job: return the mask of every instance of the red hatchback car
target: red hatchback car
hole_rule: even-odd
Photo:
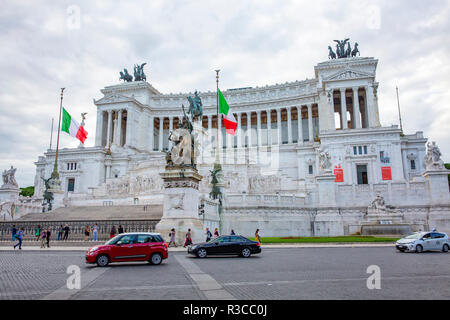
[[[161,263],[163,259],[168,259],[168,247],[159,233],[143,233],[126,233],[120,234],[111,239],[103,245],[100,245],[92,247],[86,252],[86,263],[95,263],[101,267],[107,266],[111,262],[147,261],[152,264],[157,265]]]

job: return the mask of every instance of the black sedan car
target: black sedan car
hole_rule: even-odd
[[[250,257],[251,254],[256,254],[261,252],[261,248],[259,243],[255,241],[250,240],[242,236],[236,235],[232,235],[228,236],[222,236],[213,239],[208,242],[190,245],[188,248],[188,253],[191,254],[198,256],[196,257],[204,258],[208,255],[238,255],[244,257]]]

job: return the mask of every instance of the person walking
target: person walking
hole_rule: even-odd
[[[18,245],[20,250],[22,249],[22,240],[24,236],[24,231],[23,227],[16,233],[16,237],[15,237],[18,241],[19,242],[14,245],[14,250]]]
[[[115,236],[117,231],[116,230],[115,226],[113,225],[110,231],[110,238],[116,237]]]
[[[90,228],[89,225],[86,225],[85,230],[85,241],[88,241],[89,239],[90,232]]]
[[[41,233],[41,229],[40,225],[38,225],[35,232],[36,241],[38,241],[40,237]]]
[[[235,235],[235,233],[233,229],[231,229],[231,235]]]
[[[172,228],[170,234],[169,233],[170,239],[168,247],[172,246],[170,245],[173,244],[176,248],[177,246],[175,241],[175,237],[176,233],[174,228]]]
[[[124,230],[122,226],[120,225],[119,224],[118,230],[118,234],[124,233]]]
[[[16,236],[17,230],[14,224],[11,229],[11,241],[15,241],[16,240]]]
[[[64,228],[64,233],[63,240],[67,240],[68,239],[68,235],[70,231],[70,229],[67,223]]]
[[[255,236],[255,241],[257,241],[260,245],[261,243],[261,239],[259,233],[259,229],[256,229]]]
[[[98,226],[96,223],[92,228],[92,241],[98,241]]]
[[[214,238],[220,237],[219,236],[218,228],[215,228],[214,233]]]
[[[192,244],[191,231],[191,229],[188,229],[188,232],[186,234],[186,239],[183,247],[184,247],[188,246]]]
[[[58,238],[56,239],[61,240],[63,239],[63,235],[64,229],[63,225],[60,225],[59,229],[58,227]]]
[[[212,233],[210,232],[209,228],[206,228],[206,242],[209,242],[210,241],[212,237]]]
[[[50,244],[51,230],[52,229],[48,228],[46,233],[46,237],[47,247],[50,248]]]
[[[44,229],[42,230],[41,239],[41,248],[45,248],[46,242],[46,230]]]

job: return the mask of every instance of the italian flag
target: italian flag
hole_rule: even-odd
[[[70,135],[78,139],[84,144],[85,141],[87,137],[88,132],[73,119],[69,113],[63,107],[63,114],[61,127],[61,131],[67,132]]]
[[[228,134],[235,135],[237,127],[237,122],[232,112],[230,112],[230,108],[221,91],[219,90],[218,89],[219,97],[219,113],[224,114],[224,125]]]

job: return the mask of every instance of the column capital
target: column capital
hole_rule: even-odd
[[[339,88],[340,92],[343,93],[344,92],[345,94],[346,88]]]

